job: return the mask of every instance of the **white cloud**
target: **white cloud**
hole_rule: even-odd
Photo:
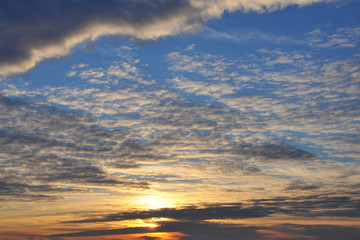
[[[316,29],[309,33],[308,41],[307,41],[309,45],[318,48],[349,48],[356,47],[359,41],[360,37],[360,30],[359,26],[354,28],[341,28],[334,30],[330,29],[326,29],[326,33],[323,29]]]
[[[190,81],[190,80],[183,77],[182,78],[176,77],[178,78],[171,79],[169,82],[174,83],[175,87],[189,93],[192,93],[196,95],[205,95],[210,96],[216,98],[220,98],[225,95],[227,95],[235,93],[238,88],[228,84],[222,83],[213,84],[205,82]]]

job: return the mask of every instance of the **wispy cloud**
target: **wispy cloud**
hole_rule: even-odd
[[[217,40],[228,41],[246,44],[247,43],[259,42],[260,43],[267,42],[271,42],[279,44],[280,43],[288,43],[303,44],[302,40],[297,40],[289,37],[276,35],[277,34],[272,34],[265,32],[243,28],[244,29],[235,29],[225,30],[227,29],[218,30],[211,28],[207,27],[204,32],[204,37],[213,39]]]
[[[356,27],[354,28],[340,28],[335,30],[325,31],[322,29],[316,29],[309,33],[308,42],[309,45],[318,48],[349,48],[356,47],[359,42],[360,34],[360,28]]]

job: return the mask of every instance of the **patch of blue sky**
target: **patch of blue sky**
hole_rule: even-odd
[[[328,26],[332,26],[333,28],[350,27],[357,27],[360,20],[356,11],[360,8],[360,1],[341,1],[339,7],[339,2],[336,2],[328,4],[324,3],[314,4],[300,8],[296,6],[290,6],[280,11],[276,11],[263,13],[250,12],[246,13],[240,12],[225,12],[221,19],[214,19],[209,21],[207,25],[210,29],[215,29],[220,31],[233,30],[244,30],[264,33],[264,36],[283,36],[292,37],[301,41],[304,34],[312,31],[318,28],[322,28]],[[251,40],[265,40],[268,38],[259,38]]]

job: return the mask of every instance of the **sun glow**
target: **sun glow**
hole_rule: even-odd
[[[148,224],[139,225],[139,227],[150,228],[155,228],[160,226],[158,225],[153,223],[153,224],[150,223]]]
[[[136,201],[136,202],[144,208],[149,209],[156,209],[173,207],[174,205],[174,201],[167,196],[157,195],[146,195],[141,197]]]

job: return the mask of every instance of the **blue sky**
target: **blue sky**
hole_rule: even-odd
[[[360,127],[359,97],[360,57],[359,45],[360,33],[359,1],[271,0],[249,1],[245,0],[133,1],[20,1],[0,2],[0,138],[1,144],[0,167],[0,233],[10,239],[100,239],[186,239],[359,239],[359,202],[358,189],[360,185],[359,157]]]

